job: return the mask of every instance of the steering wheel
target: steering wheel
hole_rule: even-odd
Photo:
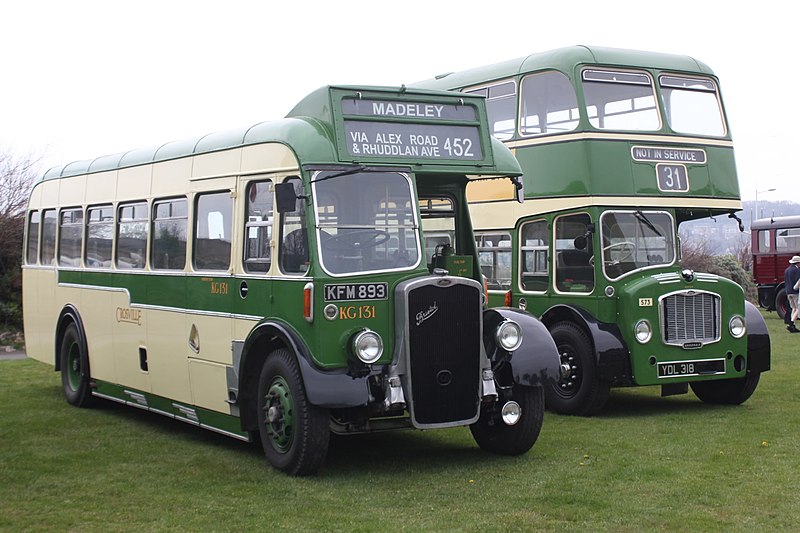
[[[636,243],[629,241],[622,241],[620,242],[614,243],[607,246],[603,247],[603,255],[605,259],[605,252],[618,248],[622,249],[619,256],[615,259],[605,260],[605,264],[611,265],[622,262],[632,257],[636,249]]]
[[[323,248],[333,251],[348,252],[362,249],[375,247],[389,240],[390,236],[388,232],[382,230],[370,229],[360,229],[337,234],[331,236],[322,243]]]

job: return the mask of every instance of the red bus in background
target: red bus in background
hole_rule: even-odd
[[[775,217],[756,220],[751,223],[751,245],[753,261],[753,277],[758,289],[758,298],[760,306],[769,310],[776,310],[781,319],[789,312],[789,306],[784,287],[784,272],[787,267],[792,256],[800,254],[800,216]]]

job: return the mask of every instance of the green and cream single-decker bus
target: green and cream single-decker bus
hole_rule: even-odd
[[[529,314],[516,309],[488,309],[465,194],[466,183],[475,179],[517,180],[522,172],[510,151],[489,135],[483,98],[452,93],[399,88],[325,87],[304,98],[283,120],[71,164],[49,170],[34,187],[29,201],[24,269],[25,332],[29,357],[56,365],[68,402],[83,407],[99,396],[247,440],[260,438],[270,464],[292,475],[315,473],[326,458],[330,432],[348,434],[393,429],[469,426],[480,448],[502,454],[523,454],[535,443],[542,425],[544,383],[560,378],[558,355],[547,329]],[[447,233],[453,240],[427,252],[422,231],[426,227]]]

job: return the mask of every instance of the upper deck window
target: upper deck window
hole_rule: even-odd
[[[516,87],[514,81],[509,81],[490,86],[473,89],[467,89],[463,92],[484,96],[486,99],[486,109],[489,122],[493,136],[499,140],[507,140],[512,138],[514,134],[516,122]]]
[[[576,95],[571,82],[562,72],[551,71],[526,76],[521,83],[521,92],[520,130],[523,135],[534,135],[572,131],[578,127],[579,113]]]
[[[362,172],[338,176],[336,172],[320,172],[314,178],[314,198],[317,217],[317,231],[321,262],[324,269],[333,275],[409,269],[419,264],[420,256],[416,217],[416,206],[410,180],[407,176],[394,172]]]
[[[675,132],[701,135],[722,136],[726,133],[719,96],[714,81],[710,79],[693,78],[671,75],[663,75],[658,78],[668,123]]]
[[[609,130],[650,131],[659,130],[660,122],[652,80],[646,73],[588,69],[582,72],[583,88],[590,124],[597,129]]]

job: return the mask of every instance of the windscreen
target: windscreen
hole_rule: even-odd
[[[603,214],[601,218],[601,230],[603,269],[606,276],[610,279],[617,279],[637,269],[672,264],[675,258],[674,225],[671,217],[667,212],[652,211],[614,212],[610,211]]]
[[[337,276],[373,272],[412,269],[421,261],[415,200],[410,177],[396,172],[362,172],[347,174],[335,171],[319,172],[313,179],[314,199],[317,221],[317,237],[322,267],[330,274]]]

